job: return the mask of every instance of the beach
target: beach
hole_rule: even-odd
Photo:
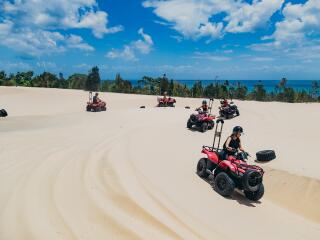
[[[224,198],[214,191],[210,185],[196,174],[197,161],[202,157],[201,150],[203,145],[212,145],[214,130],[203,133],[186,129],[187,119],[201,103],[202,99],[177,98],[176,108],[155,108],[157,96],[109,93],[101,93],[101,98],[107,101],[107,112],[91,113],[85,111],[88,93],[84,91],[55,89],[15,87],[0,87],[0,108],[5,108],[10,116],[0,119],[0,240],[57,240],[154,239],[291,239],[320,239],[320,182],[319,141],[320,103],[291,103],[243,101],[233,100],[240,110],[240,117],[225,121],[222,139],[226,139],[234,126],[241,125],[245,133],[242,137],[244,147],[252,156],[248,162],[264,167],[265,196],[258,202],[250,202],[239,192],[235,192],[231,198]],[[263,164],[255,162],[255,152],[266,149],[274,149],[277,155],[275,160]],[[218,114],[219,100],[214,100],[212,114]]]

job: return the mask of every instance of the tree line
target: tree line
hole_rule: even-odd
[[[88,91],[98,91],[124,93],[155,95],[160,95],[166,92],[171,96],[188,97],[200,97],[221,99],[222,98],[227,98],[245,100],[268,101],[295,102],[320,102],[319,92],[320,88],[318,81],[312,81],[309,91],[303,90],[299,91],[287,86],[287,78],[281,79],[272,92],[266,91],[265,87],[261,81],[257,83],[251,92],[245,85],[240,82],[235,83],[231,83],[227,80],[221,83],[214,83],[204,86],[201,81],[196,81],[191,88],[172,79],[168,79],[166,75],[156,78],[145,76],[133,86],[131,82],[122,78],[120,74],[117,74],[114,80],[108,80],[102,81],[99,73],[99,69],[96,65],[86,74],[75,73],[66,79],[61,72],[57,75],[49,72],[44,72],[39,75],[34,75],[34,71],[12,73],[8,75],[5,71],[0,71],[0,86],[14,86],[37,87],[53,88],[74,89],[80,89]]]

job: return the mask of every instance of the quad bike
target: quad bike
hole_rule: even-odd
[[[224,102],[222,101],[220,101],[221,105],[219,108],[219,111],[220,117],[224,117],[225,119],[229,119],[240,115],[240,113],[237,106],[235,105],[233,101],[229,102],[231,103],[226,106],[222,106],[224,105]]]
[[[89,112],[97,112],[106,111],[106,103],[102,101],[97,103],[94,103],[93,100],[92,92],[89,92],[89,102],[88,100],[86,110]]]
[[[247,159],[248,153],[241,152],[227,158],[229,159],[224,159],[223,155],[223,150],[219,148],[222,130],[224,122],[221,118],[217,122],[215,131],[213,144],[212,147],[208,146],[203,146],[202,153],[206,155],[206,157],[200,159],[197,165],[197,173],[200,177],[211,180],[210,182],[218,193],[223,196],[228,197],[233,193],[235,188],[241,190],[248,199],[253,201],[257,201],[263,197],[264,193],[263,177],[264,173],[263,169],[258,166],[248,164],[245,160]],[[216,137],[218,141],[217,147],[215,147]],[[220,124],[220,129],[218,132],[218,127]]]
[[[201,132],[205,132],[214,128],[214,119],[217,118],[213,115],[211,115],[211,112],[213,103],[213,99],[210,99],[209,103],[209,107],[210,111],[209,113],[201,111],[199,108],[195,110],[198,111],[198,114],[192,114],[188,120],[187,124],[187,128],[190,129],[194,127],[194,126],[198,128]]]
[[[157,99],[158,101],[158,105],[156,106],[161,107],[175,107],[176,100],[173,98],[170,97],[166,98],[159,98]]]
[[[8,115],[7,111],[5,109],[1,109],[0,112],[0,117],[7,117]]]

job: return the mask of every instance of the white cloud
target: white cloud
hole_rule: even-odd
[[[96,0],[48,0],[44,1],[36,0],[2,0],[0,3],[0,9],[2,18],[0,20],[0,44],[25,54],[36,56],[46,54],[63,52],[69,49],[76,49],[84,51],[92,51],[95,49],[84,41],[82,37],[75,35],[62,34],[60,30],[79,29],[87,29],[91,30],[94,36],[101,39],[105,34],[114,33],[122,30],[122,26],[108,27],[108,13],[98,10],[98,5]]]
[[[245,1],[231,0],[227,0],[223,1],[219,0],[204,0],[200,1],[196,0],[168,0],[166,1],[154,0],[143,1],[143,6],[147,8],[153,8],[156,15],[161,18],[170,23],[172,28],[185,37],[196,39],[204,37],[208,37],[212,39],[221,38],[224,34],[229,32],[233,33],[246,32],[251,32],[264,25],[268,22],[270,18],[282,5],[285,0],[253,0],[252,4],[246,3]],[[224,19],[218,19],[217,14],[225,14]]]
[[[67,45],[69,48],[73,48],[82,50],[87,51],[94,51],[94,48],[90,45],[84,42],[83,41],[82,37],[75,35],[72,34],[66,39]]]
[[[44,1],[34,0],[14,0],[12,4],[9,0],[5,0],[2,5],[2,8],[5,16],[14,17],[16,25],[22,25],[60,29],[79,28],[90,29],[97,38],[101,38],[104,34],[117,32],[122,30],[122,26],[117,26],[109,28],[107,27],[108,23],[108,15],[106,12],[98,10],[98,5],[96,0],[48,0]]]
[[[284,7],[282,12],[284,19],[275,24],[276,30],[272,35],[263,37],[262,40],[266,42],[251,45],[250,48],[256,51],[261,51],[272,52],[276,55],[281,54],[282,58],[293,59],[307,60],[320,58],[320,43],[317,38],[320,33],[320,0],[309,0],[302,4],[297,4],[287,3]]]
[[[114,49],[113,49],[106,54],[106,57],[113,59],[119,58],[127,60],[137,60],[136,55],[137,53],[144,54],[148,54],[151,52],[153,44],[154,44],[152,39],[150,35],[144,33],[143,29],[141,27],[138,31],[138,34],[143,38],[138,40],[134,41],[129,44],[124,46],[124,48],[120,50]]]
[[[78,49],[86,51],[92,51],[95,49],[88,44],[83,42],[83,39],[79,36],[75,35],[65,36],[58,32],[54,31],[48,31],[36,29],[25,28],[19,29],[15,29],[13,21],[6,20],[2,23],[0,23],[0,44],[19,52],[30,55],[35,56],[46,54],[63,52],[70,48]]]
[[[275,39],[274,45],[280,47],[284,45],[294,44],[305,41],[308,38],[314,36],[319,35],[320,31],[320,0],[309,0],[304,4],[295,4],[289,3],[285,6],[283,10],[284,20],[280,22],[276,23],[276,31],[272,35],[263,39]]]
[[[197,59],[202,59],[216,61],[222,62],[231,60],[231,58],[230,57],[220,56],[222,55],[217,55],[213,53],[203,52],[195,52],[193,56],[192,57],[192,58]]]
[[[280,9],[284,2],[284,0],[254,0],[251,5],[249,4],[244,4],[240,7],[233,11],[229,12],[229,15],[225,19],[228,23],[225,29],[226,32],[231,32],[235,33],[240,32],[251,32],[255,30],[255,29],[264,25],[268,22],[270,18],[276,11]]]

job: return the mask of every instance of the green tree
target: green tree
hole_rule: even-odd
[[[169,88],[169,82],[167,76],[166,78],[166,74],[164,74],[163,77],[157,79],[157,80],[155,81],[159,83],[160,93],[160,94],[164,94],[164,92],[168,92]]]
[[[87,75],[83,74],[81,74],[77,73],[72,75],[68,78],[69,88],[74,89],[85,89],[85,85],[87,80]]]
[[[92,91],[97,91],[99,90],[101,81],[99,72],[99,68],[96,66],[89,71],[89,72],[85,86],[85,90]]]
[[[32,78],[34,73],[32,72],[34,71],[30,71],[26,72],[17,72],[16,76],[15,74],[15,79],[16,85],[20,86],[31,87],[33,86],[33,78]]]
[[[173,95],[174,87],[174,83],[172,79],[171,78],[169,85],[168,93],[170,97],[171,96]]]
[[[319,91],[320,87],[318,81],[312,81],[311,86],[312,86],[311,89],[311,94],[312,98],[317,99],[319,96]]]
[[[5,71],[0,71],[0,86],[5,85],[7,77]]]
[[[56,75],[48,72],[43,72],[41,75],[37,76],[33,79],[33,86],[38,87],[55,88],[59,87],[58,86],[58,79]]]
[[[131,82],[126,80],[122,79],[121,75],[118,73],[116,76],[114,83],[114,86],[110,89],[115,92],[127,93],[131,93],[132,91],[132,86]]]
[[[293,88],[285,88],[284,91],[284,97],[286,102],[290,102],[291,103],[295,102],[295,92]]]
[[[266,91],[264,87],[264,86],[260,80],[259,83],[254,86],[254,89],[252,93],[253,100],[261,101],[265,101],[266,99],[266,95],[267,97]]]
[[[202,97],[203,93],[203,91],[202,82],[200,81],[196,81],[193,86],[191,90],[193,98],[194,97]]]
[[[59,73],[58,86],[60,88],[66,89],[69,88],[69,81],[64,78],[63,73]]]

